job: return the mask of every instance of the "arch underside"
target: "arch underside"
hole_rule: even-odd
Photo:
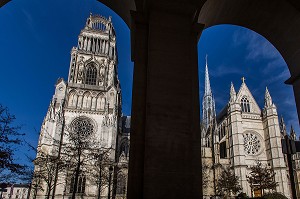
[[[198,22],[204,24],[206,28],[216,25],[223,24],[227,24],[238,25],[252,30],[260,34],[273,44],[282,55],[288,66],[292,77],[300,74],[299,66],[300,62],[300,19],[299,5],[295,1],[281,0],[274,1],[270,0],[260,1],[262,0],[246,0],[242,1],[236,0],[225,0],[221,1],[215,0],[208,0],[201,9]]]
[[[290,72],[291,77],[285,82],[288,84],[293,84],[296,103],[297,103],[298,115],[300,112],[300,92],[296,91],[300,84],[299,80],[300,78],[300,13],[300,2],[297,0],[263,0],[265,1],[257,0],[221,0],[188,0],[183,3],[189,4],[189,8],[194,7],[195,16],[199,11],[198,23],[203,24],[207,28],[215,25],[226,24],[238,25],[252,30],[265,37],[280,53],[286,62]],[[171,10],[177,6],[182,4],[183,2],[179,0],[175,1],[171,0],[152,0],[146,2],[143,0],[129,0],[121,2],[117,0],[98,0],[113,9],[116,13],[120,15],[130,28],[131,20],[130,11],[136,10],[145,13],[150,13],[154,6],[162,6],[162,9],[167,9]]]
[[[206,0],[199,13],[198,22],[205,25],[205,29],[214,25],[227,24],[238,25],[252,30],[260,34],[273,44],[281,54],[288,65],[291,75],[290,84],[295,79],[299,78],[300,72],[299,68],[300,62],[300,2],[296,0],[263,0],[265,1],[257,0],[221,0]],[[109,7],[120,16],[129,27],[131,27],[131,11],[136,11],[145,12],[148,8],[144,5],[149,5],[153,4],[154,0],[147,4],[145,2],[145,0],[97,0],[100,2]],[[168,0],[163,0],[163,4],[169,3],[171,8],[172,2],[179,3],[178,1]],[[1,7],[11,0],[0,0],[0,7]],[[190,4],[199,7],[194,0],[189,0]]]

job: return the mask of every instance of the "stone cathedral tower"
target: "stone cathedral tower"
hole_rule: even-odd
[[[219,169],[218,168],[218,159],[216,154],[218,153],[218,134],[216,133],[217,125],[216,119],[215,102],[210,84],[210,80],[209,76],[208,67],[207,57],[206,55],[205,76],[205,87],[202,106],[202,113],[203,111],[201,127],[202,138],[201,136],[202,142],[202,156],[203,176],[205,179],[205,185],[203,190],[204,198],[207,196],[208,198],[212,195],[216,195],[216,180]]]
[[[100,198],[109,195],[113,191],[108,191],[108,184],[103,185],[101,184],[105,176],[108,172],[108,165],[113,163],[116,158],[118,119],[120,118],[121,102],[121,92],[120,85],[117,73],[117,61],[116,38],[115,32],[110,16],[108,19],[101,16],[91,14],[87,20],[84,28],[80,33],[78,37],[78,46],[72,48],[68,80],[66,83],[62,78],[58,80],[55,86],[55,91],[45,118],[42,124],[38,146],[38,154],[35,163],[35,173],[42,175],[40,171],[46,170],[49,165],[54,165],[51,171],[51,179],[47,179],[43,178],[35,179],[37,184],[41,185],[44,190],[40,189],[33,190],[32,197],[43,198],[48,194],[51,198],[54,193],[55,198],[70,198],[75,189],[76,197],[85,198]],[[86,140],[90,148],[87,147],[80,151],[81,158],[76,151],[76,157],[72,158],[72,149],[79,149],[69,145],[76,143],[82,144]],[[63,163],[54,162],[57,159],[70,161],[65,165],[64,169],[58,170],[59,166]],[[98,176],[98,180],[91,180],[91,177]],[[71,164],[79,166],[72,168]],[[87,173],[95,170],[94,174]],[[51,186],[46,185],[50,180]],[[76,173],[80,177],[73,177]],[[74,137],[79,140],[74,141]],[[44,158],[47,157],[48,163]],[[44,164],[40,164],[41,160]]]
[[[203,125],[205,126],[206,130],[211,123],[212,123],[216,116],[215,107],[215,103],[212,92],[210,84],[210,82],[208,70],[207,55],[206,57],[205,76],[205,88],[203,100]]]

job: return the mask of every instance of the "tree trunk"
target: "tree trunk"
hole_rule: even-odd
[[[50,181],[47,188],[47,192],[46,199],[49,199],[50,198],[51,186],[51,181]]]
[[[74,186],[73,185],[72,199],[75,199],[77,191],[78,184],[78,180],[80,171],[80,163],[81,165],[80,161],[80,157],[79,155],[79,160],[78,160],[75,173]]]

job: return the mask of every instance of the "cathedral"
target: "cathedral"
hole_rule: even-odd
[[[42,125],[37,150],[37,156],[34,162],[35,166],[31,194],[31,198],[99,198],[125,198],[126,194],[129,142],[129,135],[130,117],[122,116],[121,109],[121,90],[117,70],[118,58],[116,44],[116,35],[111,19],[91,14],[87,19],[85,26],[79,34],[77,47],[72,47],[68,78],[67,82],[61,78],[56,82],[55,91]]]
[[[237,93],[232,82],[229,93],[230,98],[228,102],[222,110],[217,114],[215,108],[215,103],[213,94],[211,89],[208,68],[207,59],[206,57],[205,76],[205,90],[203,98],[202,111],[203,111],[201,127],[201,134],[203,174],[206,186],[204,188],[204,198],[208,198],[217,195],[217,184],[218,178],[225,167],[232,167],[235,175],[239,178],[239,183],[242,187],[242,191],[249,196],[259,196],[251,188],[247,180],[250,171],[250,167],[259,162],[272,168],[275,173],[275,180],[278,184],[276,191],[281,193],[290,198],[290,192],[287,167],[282,149],[281,140],[286,132],[282,128],[285,123],[279,122],[277,109],[267,88],[266,87],[264,98],[264,106],[261,110],[246,84],[245,78],[242,78],[242,82]]]
[[[56,82],[54,94],[41,128],[37,151],[37,156],[34,162],[35,166],[30,198],[45,199],[54,198],[58,199],[67,198],[95,198],[100,199],[107,198],[126,199],[130,139],[130,116],[122,116],[121,103],[121,88],[117,70],[118,58],[116,44],[116,35],[111,19],[91,14],[88,18],[84,27],[79,34],[77,47],[72,47],[68,78],[67,82],[61,78]],[[268,90],[265,91],[265,101],[263,109],[259,107],[247,86],[244,77],[238,92],[235,91],[235,86],[231,84],[229,101],[223,109],[217,114],[215,108],[215,103],[210,84],[207,61],[206,59],[205,74],[205,90],[203,98],[202,110],[201,135],[203,174],[207,176],[207,180],[204,184],[204,198],[209,198],[216,195],[216,184],[221,173],[224,168],[230,166],[234,168],[234,172],[238,177],[243,192],[250,196],[254,194],[249,185],[246,177],[249,173],[250,167],[258,161],[274,169],[276,182],[278,182],[277,191],[289,197],[290,193],[287,169],[281,145],[281,138],[286,134],[283,120],[279,121],[276,107]]]

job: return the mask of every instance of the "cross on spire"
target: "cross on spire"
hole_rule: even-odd
[[[243,84],[244,83],[245,83],[246,78],[244,77],[241,78]]]

